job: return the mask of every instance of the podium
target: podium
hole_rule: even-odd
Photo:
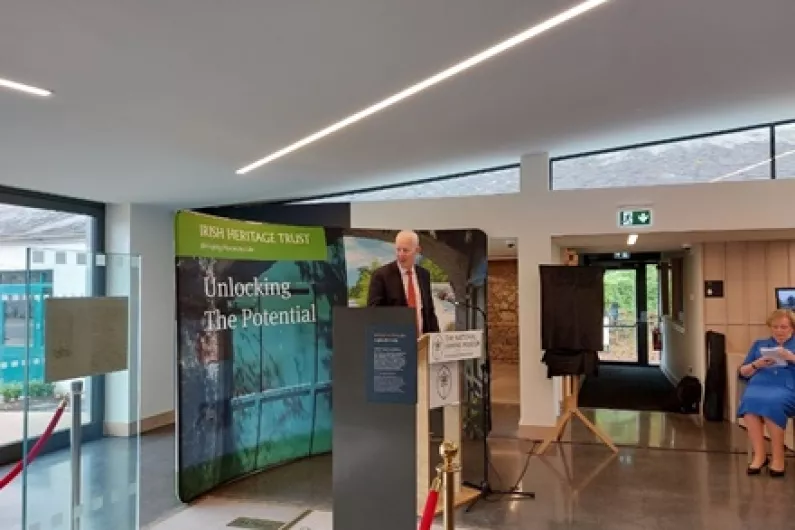
[[[431,438],[430,425],[430,410],[443,408],[443,440],[454,443],[459,449],[456,462],[460,469],[462,458],[462,445],[461,374],[460,367],[461,361],[482,357],[483,351],[483,332],[479,330],[423,334],[417,341],[417,383],[416,440],[417,514],[421,516],[427,495],[436,474],[436,466],[439,461],[439,453]],[[481,491],[462,485],[460,470],[456,477],[456,493],[454,507],[470,504],[480,495]],[[443,507],[440,502],[435,512],[441,513]]]
[[[333,311],[332,402],[332,423],[333,527],[342,529],[371,528],[376,520],[380,530],[403,530],[416,527],[416,480],[414,470],[417,455],[415,430],[417,425],[417,350],[416,313],[412,309],[401,307],[355,308],[335,307]]]
[[[461,446],[460,361],[481,357],[483,348],[482,330],[429,334],[417,339],[416,313],[413,309],[402,307],[377,307],[359,308],[333,307],[332,397],[332,429],[333,528],[369,528],[378,520],[379,530],[403,530],[416,527],[417,515],[421,513],[440,458],[430,436],[430,410],[444,407],[444,438]],[[460,506],[477,498],[481,492],[462,485],[458,472],[455,505]]]

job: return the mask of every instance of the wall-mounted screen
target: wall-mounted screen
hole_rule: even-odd
[[[795,310],[795,287],[781,287],[775,289],[776,299],[776,304],[778,309],[784,309]]]

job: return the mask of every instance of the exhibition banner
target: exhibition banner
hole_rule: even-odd
[[[231,479],[287,461],[331,450],[331,305],[345,304],[345,273],[342,247],[330,253],[323,228],[286,226],[229,220],[186,211],[177,213],[175,231],[177,300],[179,405],[179,454],[178,493],[184,503]]]
[[[181,256],[226,259],[255,260],[326,260],[325,232],[323,228],[315,227],[300,227],[257,223],[227,219],[190,212],[179,212],[176,219],[176,255]]]
[[[178,406],[178,495],[186,503],[234,478],[306,457],[331,452],[332,310],[334,306],[363,307],[366,303],[371,275],[377,268],[394,260],[394,231],[272,224],[228,219],[184,210],[176,215],[175,228],[177,306]],[[436,311],[442,331],[467,330],[475,324],[470,311],[458,310],[451,300],[466,299],[485,307],[487,236],[479,230],[418,231],[422,248],[417,264],[430,270]],[[478,396],[474,363],[462,373],[465,428],[471,437],[481,438],[482,401]],[[368,389],[359,390],[366,400]]]

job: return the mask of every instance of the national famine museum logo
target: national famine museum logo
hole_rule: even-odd
[[[441,365],[437,372],[436,381],[436,392],[442,401],[446,401],[450,395],[452,388],[452,374],[450,368],[446,365]]]
[[[444,344],[444,340],[441,335],[437,335],[433,338],[432,347],[432,356],[434,360],[438,360],[442,358]]]

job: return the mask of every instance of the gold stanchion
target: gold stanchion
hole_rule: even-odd
[[[443,492],[443,530],[454,530],[455,526],[455,478],[456,474],[459,470],[455,463],[455,459],[458,453],[458,447],[454,444],[449,442],[445,442],[441,444],[439,451],[444,462],[436,468],[442,474]]]

